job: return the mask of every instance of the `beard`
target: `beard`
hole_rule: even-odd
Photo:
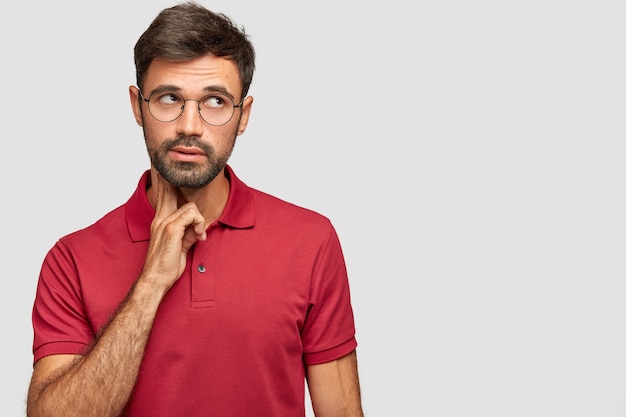
[[[218,154],[212,146],[202,142],[196,137],[189,137],[181,135],[174,139],[169,139],[165,141],[156,149],[149,153],[152,164],[163,178],[176,187],[197,189],[205,186],[211,182],[225,167],[234,147],[235,139],[233,139],[231,146]],[[168,151],[177,146],[197,147],[206,155],[207,161],[204,163],[168,160],[167,155]]]

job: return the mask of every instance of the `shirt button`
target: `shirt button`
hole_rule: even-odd
[[[202,265],[198,265],[197,270],[200,273],[204,273],[206,270],[205,266],[201,264]]]

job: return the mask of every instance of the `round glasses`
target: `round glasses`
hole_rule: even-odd
[[[140,89],[139,93],[142,100],[148,103],[148,108],[151,115],[158,121],[167,123],[176,120],[183,112],[187,101],[196,101],[198,105],[198,112],[203,121],[212,126],[220,126],[226,124],[232,119],[235,109],[241,107],[243,100],[238,104],[234,104],[233,100],[229,96],[215,92],[207,95],[199,99],[186,99],[176,92],[168,91],[156,92],[146,99]]]

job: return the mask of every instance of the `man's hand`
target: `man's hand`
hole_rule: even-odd
[[[150,242],[147,252],[143,270],[139,279],[151,284],[161,286],[165,292],[179,279],[185,269],[187,254],[192,245],[198,241],[206,239],[206,229],[205,220],[195,203],[188,203],[178,208],[178,189],[162,178],[160,174],[156,173],[156,184],[152,184],[155,189],[155,216],[152,222]]]

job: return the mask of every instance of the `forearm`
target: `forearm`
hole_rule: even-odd
[[[334,361],[323,364],[308,366],[307,371],[307,378],[314,412],[316,417],[363,417],[361,402],[360,389],[357,366],[356,351],[344,357]]]
[[[62,417],[85,416],[111,417],[120,415],[129,398],[135,383],[159,303],[162,295],[144,285],[135,285],[112,319],[97,338],[91,349],[81,358],[31,387],[28,403],[28,416]]]

